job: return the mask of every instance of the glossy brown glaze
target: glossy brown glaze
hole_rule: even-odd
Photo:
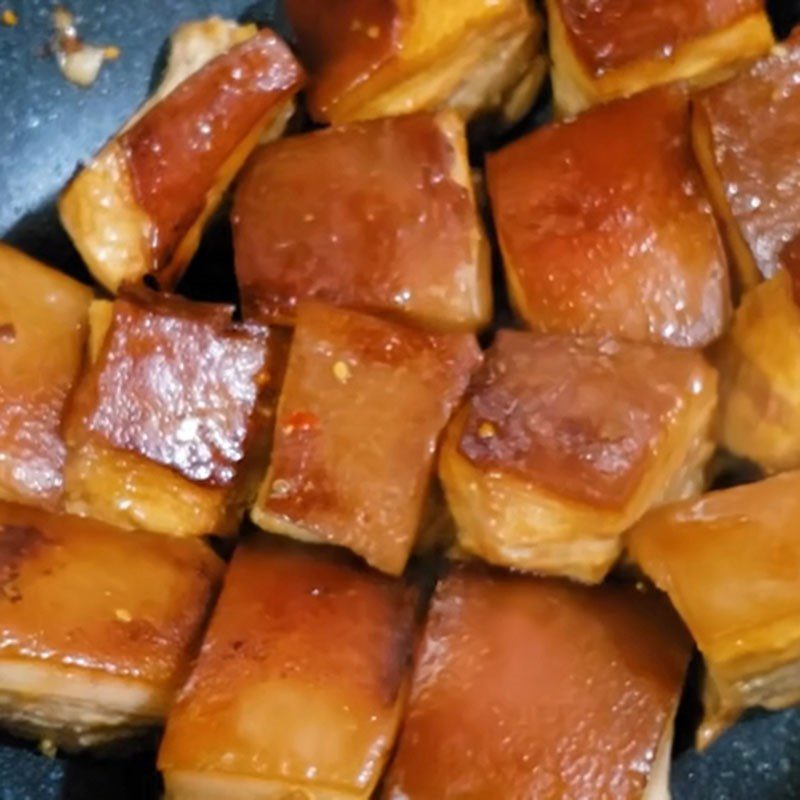
[[[732,660],[760,649],[765,655],[774,651],[779,658],[782,643],[792,641],[778,635],[761,639],[770,628],[786,622],[795,632],[800,611],[796,577],[800,566],[800,543],[796,534],[800,516],[800,472],[788,473],[751,484],[709,494],[699,499],[665,507],[645,517],[633,531],[630,540],[630,553],[653,580],[667,592],[705,655],[713,662]]]
[[[164,687],[173,687],[184,678],[222,572],[222,564],[206,545],[195,541],[184,542],[139,532],[127,532],[89,520],[40,512],[8,504],[0,504],[0,656],[4,659],[34,659],[66,667],[95,670]]]
[[[87,313],[92,294],[89,288],[7,246],[0,245],[0,498],[54,508],[61,495],[66,452],[60,431],[65,401],[82,365],[87,326]]]
[[[722,331],[729,312],[728,277],[724,252],[689,144],[687,95],[678,88],[665,88],[594,109],[571,122],[546,126],[488,158],[489,189],[514,304],[531,327],[546,332],[609,334],[632,340],[663,342],[680,346],[701,346],[715,339]]]
[[[398,0],[345,0],[335,3],[310,0],[286,0],[286,10],[297,38],[299,51],[314,79],[308,95],[314,117],[328,118],[339,99],[372,77],[391,57],[396,47],[400,26]]]
[[[443,127],[442,116],[423,114],[348,125],[279,141],[259,150],[237,190],[233,215],[236,270],[245,314],[272,322],[294,321],[298,301],[313,299],[380,312],[407,315],[437,327],[473,329],[488,321],[490,306],[488,279],[478,262],[481,226],[470,190],[454,177],[465,155],[456,151],[456,140]]]
[[[170,716],[158,763],[164,772],[207,772],[272,780],[321,790],[328,787],[362,796],[375,782],[395,736],[409,663],[414,629],[415,597],[403,582],[378,575],[354,564],[345,554],[321,547],[310,548],[277,542],[262,535],[243,541],[234,557],[197,665]]]
[[[784,249],[800,232],[800,28],[770,55],[729,81],[705,91],[695,99],[695,111],[708,135],[714,167],[721,182],[726,203],[761,275],[770,278],[780,266]]]
[[[302,70],[286,45],[271,30],[265,29],[211,61],[149,110],[120,136],[120,144],[126,154],[137,201],[153,223],[150,246],[156,269],[167,264],[181,240],[203,211],[206,199],[226,161],[241,143],[271,111],[289,99],[303,84]]]
[[[402,572],[417,535],[429,487],[437,441],[481,357],[476,340],[468,334],[431,334],[354,312],[318,304],[301,306],[279,407],[270,470],[256,509],[302,529],[311,537],[350,548],[378,568],[393,573]]]
[[[212,486],[230,486],[235,480],[253,438],[258,432],[257,403],[270,386],[271,352],[268,329],[231,323],[231,308],[139,291],[115,301],[111,323],[97,358],[88,369],[74,395],[66,430],[69,447],[79,447],[86,441],[97,441],[118,450],[134,454],[172,469],[191,481]]]
[[[471,389],[467,415],[459,446],[461,454],[482,470],[511,474],[565,497],[600,507],[623,508],[642,480],[667,429],[684,408],[689,397],[702,391],[713,375],[698,353],[673,348],[551,335],[538,335],[513,331],[500,331]]]
[[[387,800],[448,800],[458,798],[488,798],[554,800],[589,797],[639,800],[647,783],[658,744],[669,727],[681,690],[691,644],[676,617],[660,597],[628,587],[608,585],[591,590],[560,582],[484,572],[476,569],[454,569],[437,588],[415,671],[410,702],[399,746],[382,795]]]
[[[656,4],[640,3],[635,0],[600,0],[594,3],[583,0],[556,0],[560,14],[572,47],[587,70],[594,76],[643,60],[658,59],[669,60],[681,46],[691,41],[720,31],[749,15],[764,12],[763,0],[668,0]]]

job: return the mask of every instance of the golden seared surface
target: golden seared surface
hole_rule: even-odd
[[[230,306],[195,303],[176,297],[141,291],[115,300],[110,325],[97,358],[84,375],[72,401],[66,435],[72,449],[94,441],[170,468],[191,481],[210,486],[229,486],[235,481],[254,435],[260,430],[256,412],[261,394],[269,388],[272,350],[268,329],[232,323]]]
[[[46,513],[8,504],[0,504],[0,658],[41,661],[71,669],[79,667],[156,686],[173,687],[183,680],[222,572],[222,564],[206,545],[195,541],[184,542],[139,532],[128,532],[88,520]]]
[[[65,401],[82,365],[87,326],[87,313],[92,294],[89,288],[7,246],[0,244],[0,497],[47,507],[55,507],[61,495],[66,452],[60,431]]]
[[[261,149],[254,157],[238,189],[233,214],[236,268],[245,314],[272,322],[293,322],[298,302],[314,298],[339,305],[404,315],[434,327],[473,330],[487,323],[491,314],[488,259],[468,173],[463,125],[450,115],[421,114],[346,125],[283,140]]]
[[[679,699],[689,654],[689,641],[676,617],[658,596],[629,587],[609,585],[591,590],[564,582],[521,577],[467,568],[454,568],[437,589],[415,671],[409,707],[400,741],[382,796],[388,800],[442,800],[472,798],[559,800],[570,797],[642,798],[659,742],[668,730]]]
[[[770,277],[780,268],[786,246],[800,234],[800,30],[795,30],[789,39],[774,48],[773,53],[731,79],[700,94],[695,101],[695,124],[701,126],[707,140],[714,169],[735,225],[744,239],[761,276]]]
[[[342,553],[321,547],[307,548],[258,536],[244,541],[235,554],[197,665],[170,715],[158,765],[167,774],[183,772],[218,773],[287,783],[287,797],[292,787],[323,791],[327,788],[368,796],[392,745],[400,714],[414,629],[415,596],[404,583],[361,568]]]
[[[503,329],[497,337],[471,387],[467,413],[459,443],[459,453],[482,471],[506,473],[576,501],[606,508],[621,508],[630,500],[671,425],[685,409],[689,397],[704,391],[714,376],[700,354],[674,348],[554,335],[538,335]]]
[[[284,42],[267,28],[208,63],[152,107],[120,136],[120,142],[131,174],[136,202],[146,212],[152,223],[150,247],[155,270],[167,265],[181,241],[202,213],[206,200],[226,162],[251,132],[272,111],[292,97],[303,83],[302,69]]]
[[[791,472],[759,482],[709,494],[699,499],[664,507],[646,516],[632,532],[629,545],[632,556],[657,585],[667,592],[705,655],[713,662],[731,661],[748,655],[774,653],[779,660],[782,647],[797,641],[800,624],[800,596],[797,590],[797,575],[800,568],[800,546],[795,527],[800,519],[800,472]]]
[[[277,418],[271,466],[254,511],[254,519],[266,529],[284,532],[289,524],[308,537],[346,546],[383,571],[401,573],[415,541],[429,487],[438,438],[480,360],[480,351],[473,335],[429,333],[348,310],[310,303],[300,308]]]
[[[610,334],[637,341],[665,342],[677,346],[705,346],[721,333],[729,312],[729,286],[724,252],[688,141],[688,96],[679,88],[663,88],[592,110],[570,122],[545,126],[488,158],[489,189],[513,302],[526,322],[537,331]]]
[[[610,70],[626,66],[636,61],[654,59],[669,60],[681,46],[730,26],[750,15],[764,12],[763,0],[663,0],[657,3],[639,3],[634,0],[599,0],[593,3],[582,0],[555,0],[571,45],[585,68],[594,76],[600,76]]]

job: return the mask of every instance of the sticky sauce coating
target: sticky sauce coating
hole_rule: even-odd
[[[301,307],[279,406],[270,472],[259,496],[257,508],[308,532],[313,537],[348,547],[379,568],[394,573],[401,573],[417,535],[430,481],[438,438],[481,358],[475,337],[465,334],[431,334],[357,313],[314,303]]]
[[[636,2],[636,0],[556,0],[564,24],[575,52],[588,70],[596,76],[643,59],[658,59],[669,60],[680,46],[728,27],[749,15],[764,12],[763,0],[668,0],[653,4]]]
[[[790,38],[776,48],[772,55],[757,62],[734,78],[699,95],[695,103],[695,112],[708,137],[713,165],[722,184],[725,201],[761,275],[772,277],[785,257],[784,250],[800,233],[800,30],[795,30]]]
[[[206,195],[213,187],[228,158],[269,112],[296,92],[302,81],[302,71],[286,45],[270,30],[264,30],[210,62],[149,110],[119,138],[126,155],[138,203],[150,217],[153,227],[149,244],[155,269],[166,265],[184,236],[199,217],[206,202]]]
[[[89,520],[50,514],[8,504],[0,504],[0,659],[33,659],[66,667],[84,668],[174,689],[185,676],[223,566],[205,544],[136,532],[128,532]]]
[[[245,314],[271,322],[293,322],[298,302],[309,299],[414,318],[433,327],[473,330],[486,323],[491,312],[487,268],[481,262],[482,230],[466,175],[457,178],[466,155],[456,150],[466,146],[451,116],[422,114],[338,127],[280,141],[263,148],[254,158],[237,191],[233,215],[236,270]]]
[[[270,353],[269,332],[265,328],[233,324],[229,307],[202,304],[142,291],[115,301],[112,320],[98,357],[85,375],[74,396],[68,426],[68,438],[72,447],[93,440],[169,467],[190,480],[212,486],[228,486],[233,484],[257,426],[257,404],[269,381]]]
[[[483,471],[511,474],[557,494],[588,504],[610,508],[623,508],[642,480],[671,423],[684,409],[690,395],[701,392],[710,380],[710,371],[698,354],[672,348],[559,336],[500,331],[470,391],[469,410],[460,439],[459,452]]]
[[[385,783],[383,800],[454,800],[466,797],[553,800],[569,797],[607,797],[641,799],[661,738],[667,733],[679,698],[691,644],[669,606],[659,597],[628,587],[610,585],[590,590],[569,583],[484,572],[477,569],[454,569],[437,588],[415,671],[409,707],[396,755]]]
[[[306,548],[261,537],[246,540],[236,551],[197,666],[170,716],[158,763],[170,784],[170,772],[220,773],[286,783],[286,797],[292,796],[292,786],[321,791],[326,787],[359,797],[369,795],[395,738],[408,671],[414,628],[415,596],[402,581],[387,578],[357,566],[344,554],[324,547]]]
[[[721,334],[729,312],[729,289],[725,255],[689,144],[687,95],[678,88],[664,88],[599,107],[567,123],[546,126],[488,158],[489,188],[513,302],[531,328],[545,332],[609,334],[636,341],[664,342],[679,346],[703,346]]]
[[[61,434],[62,418],[68,395],[82,365],[87,326],[87,313],[92,294],[89,288],[43,265],[4,245],[0,245],[0,498],[53,508],[61,497],[66,450]]]

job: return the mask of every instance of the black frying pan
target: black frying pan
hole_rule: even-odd
[[[77,253],[58,224],[52,200],[81,160],[95,152],[146,96],[163,64],[165,39],[179,22],[213,13],[263,22],[289,36],[278,0],[68,0],[69,8],[78,15],[81,35],[90,43],[118,45],[122,51],[121,59],[106,66],[95,86],[82,90],[66,82],[45,50],[51,32],[51,0],[0,0],[0,11],[11,7],[21,19],[16,27],[0,30],[0,237],[57,266],[85,278]],[[689,747],[697,713],[690,691],[679,716],[672,784],[673,800],[793,800],[800,797],[800,710],[751,714],[701,756]],[[126,758],[44,758],[34,747],[9,738],[0,738],[0,800],[148,800],[159,797],[160,788],[151,750]],[[195,297],[227,299],[233,298],[230,240],[223,214],[206,238],[180,290]],[[777,34],[783,36],[800,17],[800,0],[774,0],[771,10]],[[523,126],[530,127],[542,115],[542,109]]]

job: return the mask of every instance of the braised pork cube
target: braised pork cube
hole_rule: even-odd
[[[432,334],[348,310],[312,303],[300,307],[278,410],[271,464],[252,513],[253,521],[266,530],[306,540],[345,546],[382,571],[401,574],[422,526],[439,437],[481,357],[475,338],[468,334]]]
[[[590,590],[570,583],[460,568],[452,571],[437,588],[415,669],[407,715],[382,796],[383,800],[460,800],[464,798],[535,798],[541,800],[572,798],[610,798],[626,800],[667,797],[673,721],[689,656],[689,639],[676,616],[659,594],[630,587],[609,585]]]
[[[19,502],[50,509],[56,508],[61,496],[66,449],[60,432],[65,403],[82,365],[87,328],[87,314],[92,295],[89,288],[5,245],[0,244],[0,500]]]
[[[179,279],[198,246],[205,223],[217,207],[228,185],[259,140],[279,137],[293,110],[293,97],[303,83],[303,71],[287,47],[272,31],[213,18],[183,25],[173,34],[170,58],[163,81],[153,97],[76,176],[59,199],[59,210],[62,222],[96,279],[111,291],[147,276],[163,288],[171,288]]]
[[[129,737],[162,722],[174,696],[188,675],[190,662],[199,647],[202,630],[222,572],[222,563],[204,543],[121,530],[98,522],[2,503],[0,507],[0,718],[5,728],[60,748],[78,749]]]
[[[492,312],[489,251],[475,203],[463,125],[453,113],[421,114],[353,124],[286,139],[261,149],[253,159],[237,191],[233,216],[236,271],[246,315],[284,324],[294,323],[298,302],[308,298],[395,316],[404,315],[427,327],[473,331],[488,324]]]
[[[180,536],[235,533],[245,507],[251,502],[266,462],[281,354],[286,350],[275,333],[264,327],[232,323],[230,306],[197,303],[141,290],[110,303],[101,301],[92,308],[93,360],[75,390],[66,421],[65,436],[69,451],[65,471],[65,505],[71,513],[94,517],[113,524]]]
[[[488,158],[489,187],[511,298],[518,312],[531,328],[544,332],[608,334],[632,340],[702,347],[721,335],[729,312],[729,285],[724,249],[690,148],[688,99],[684,90],[670,86],[591,110],[570,122],[545,126]]]
[[[789,272],[780,271],[773,277],[747,292],[735,314],[730,330],[714,350],[713,357],[720,373],[720,402],[718,418],[718,436],[720,443],[732,453],[756,463],[768,473],[800,468],[800,313]]]
[[[763,0],[661,0],[658,4],[632,3],[627,0],[600,0],[588,3],[583,0],[547,0],[554,100],[557,111],[563,115],[576,114],[593,105],[637,93],[657,85],[685,81],[701,86],[723,79],[769,50],[774,40]]]
[[[800,568],[800,542],[795,525],[800,523],[800,472],[788,472],[763,481],[713,493],[654,511],[632,530],[629,545],[630,554],[653,581],[667,593],[692,634],[706,662],[704,693],[705,718],[698,734],[698,745],[703,746],[737,718],[744,709],[757,706],[778,709],[800,702],[800,599],[797,589],[797,575]]]
[[[546,59],[541,51],[543,22],[528,0],[424,0],[414,3],[388,3],[383,0],[345,0],[334,5],[325,0],[287,0],[286,5],[301,55],[310,72],[309,109],[315,120],[337,124],[355,120],[392,116],[413,111],[453,108],[464,118],[491,117],[505,125],[522,117],[533,103],[547,71]]]
[[[467,401],[449,426],[440,455],[439,472],[456,523],[459,549],[493,563],[518,569],[573,577],[586,582],[601,582],[622,550],[622,535],[647,509],[665,500],[698,494],[704,487],[703,468],[713,449],[710,430],[716,399],[716,375],[697,352],[666,347],[501,330],[472,386]]]
[[[170,713],[159,758],[168,800],[279,800],[296,797],[311,800],[368,800],[393,745],[407,693],[416,604],[414,592],[407,585],[354,564],[345,552],[321,547],[306,547],[262,536],[243,541],[236,552],[195,669]]]
[[[736,282],[740,289],[746,289],[775,274],[781,264],[784,249],[800,234],[800,31],[798,27],[785,43],[776,46],[771,54],[727,82],[702,92],[694,101],[693,134],[697,157],[706,177],[717,212],[721,218],[736,268]]]

